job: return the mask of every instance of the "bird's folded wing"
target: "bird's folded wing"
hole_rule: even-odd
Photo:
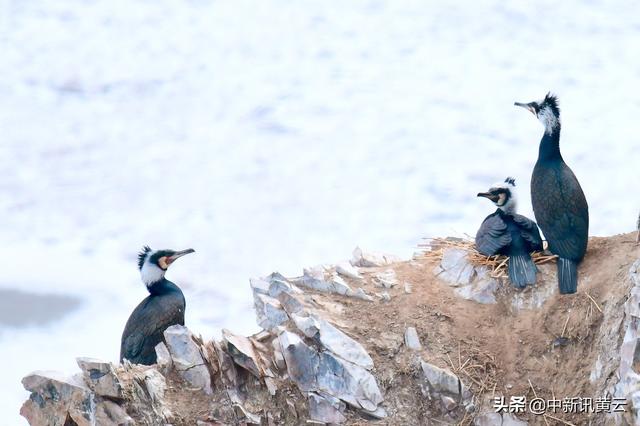
[[[183,323],[184,314],[182,300],[178,297],[165,297],[163,298],[148,298],[139,304],[131,315],[125,327],[121,344],[121,357],[129,359],[134,358],[139,355],[145,344],[145,339],[158,333],[163,333],[166,328],[173,324]]]
[[[487,256],[489,256],[497,254],[499,250],[511,243],[511,237],[507,230],[507,225],[498,214],[492,214],[485,219],[482,224],[476,235],[476,247],[479,252]]]
[[[522,237],[528,242],[529,247],[528,247],[530,251],[542,251],[543,249],[542,240],[537,224],[533,221],[522,215],[517,214],[513,215],[514,221],[520,228]]]

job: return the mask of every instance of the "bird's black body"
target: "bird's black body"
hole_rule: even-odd
[[[541,103],[535,102],[528,104],[545,125],[545,133],[540,142],[538,159],[534,168],[531,181],[532,204],[536,220],[547,240],[551,252],[559,256],[558,263],[558,282],[561,295],[575,293],[577,289],[577,266],[582,260],[587,250],[589,218],[587,201],[580,185],[572,170],[565,163],[561,155],[559,146],[560,132],[560,114],[555,97],[548,94]]]
[[[536,279],[536,269],[529,252],[542,250],[542,240],[538,228],[534,222],[524,216],[505,212],[498,208],[496,212],[486,217],[476,235],[476,247],[479,252],[487,256],[499,254],[509,256],[508,272],[512,284],[518,288],[522,288],[535,283]]]
[[[194,252],[193,248],[181,251],[165,250],[154,251],[146,246],[139,255],[138,266],[141,272],[142,279],[150,294],[134,309],[127,322],[121,338],[120,361],[126,359],[132,363],[149,365],[157,363],[155,348],[157,344],[164,341],[164,330],[173,325],[184,325],[186,302],[183,294],[178,286],[164,277],[165,272],[170,264],[183,255]]]
[[[163,279],[149,287],[150,295],[143,300],[134,310],[127,321],[121,340],[120,361],[126,359],[133,363],[148,365],[155,364],[157,360],[155,346],[164,340],[163,332],[169,327],[176,324],[184,325],[185,304],[185,298],[179,287],[170,281]]]

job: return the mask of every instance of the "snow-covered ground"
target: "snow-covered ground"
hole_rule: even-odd
[[[75,370],[74,356],[91,356],[117,361],[121,331],[131,309],[146,295],[135,266],[135,254],[144,243],[156,248],[197,249],[170,268],[169,277],[185,288],[188,325],[205,336],[217,335],[223,326],[243,333],[255,330],[247,279],[275,271],[296,275],[304,265],[347,259],[355,245],[410,256],[422,236],[472,233],[493,206],[474,195],[509,174],[517,178],[523,214],[532,215],[527,188],[543,127],[526,111],[513,106],[513,101],[534,101],[551,89],[559,95],[563,114],[562,153],[582,183],[591,207],[591,234],[602,235],[631,231],[639,208],[638,135],[640,63],[640,14],[632,1],[541,1],[508,5],[501,1],[437,2],[388,0],[293,2],[285,0],[24,1],[0,0],[0,289],[76,296],[83,300],[79,308],[44,325],[0,326],[0,415],[3,425],[26,424],[17,411],[26,394],[19,379],[33,369]]]

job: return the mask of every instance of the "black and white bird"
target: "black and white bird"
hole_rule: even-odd
[[[156,345],[164,340],[163,332],[169,327],[176,324],[184,325],[185,309],[185,299],[180,287],[165,278],[165,273],[170,265],[177,259],[195,251],[190,249],[180,251],[168,250],[153,250],[146,245],[138,256],[138,265],[142,280],[150,294],[134,309],[127,322],[121,338],[120,361],[126,359],[132,363],[148,365],[155,364],[157,360],[155,350]]]
[[[492,201],[498,208],[494,213],[486,217],[476,234],[476,247],[479,252],[487,256],[502,254],[508,256],[508,273],[511,283],[518,288],[523,288],[536,282],[537,269],[530,255],[531,251],[539,251],[543,249],[541,237],[536,223],[524,216],[516,213],[517,201],[515,191],[515,179],[508,177],[505,181],[494,185],[486,192],[477,193],[477,197],[485,197]]]
[[[587,249],[589,220],[588,205],[582,189],[574,174],[564,161],[560,151],[559,143],[561,126],[557,97],[548,93],[543,100],[526,103],[514,103],[532,112],[541,121],[545,128],[539,147],[539,155],[532,174],[531,185],[532,205],[536,220],[548,242],[549,250],[559,256],[557,265],[559,289],[561,294],[569,294],[577,292],[577,267],[584,257]]]

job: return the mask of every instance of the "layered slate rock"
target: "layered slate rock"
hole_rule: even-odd
[[[19,413],[33,425],[64,426],[72,422],[80,426],[92,426],[95,422],[95,418],[93,394],[82,378],[82,374],[71,376],[65,376],[58,372],[44,371],[37,371],[23,378],[22,383],[25,389],[31,392],[29,399],[23,405]]]
[[[194,386],[201,389],[207,394],[212,394],[211,378],[198,344],[194,341],[192,333],[186,327],[179,325],[173,325],[165,330],[164,334],[167,347],[172,359],[172,363],[175,369],[185,381]]]

